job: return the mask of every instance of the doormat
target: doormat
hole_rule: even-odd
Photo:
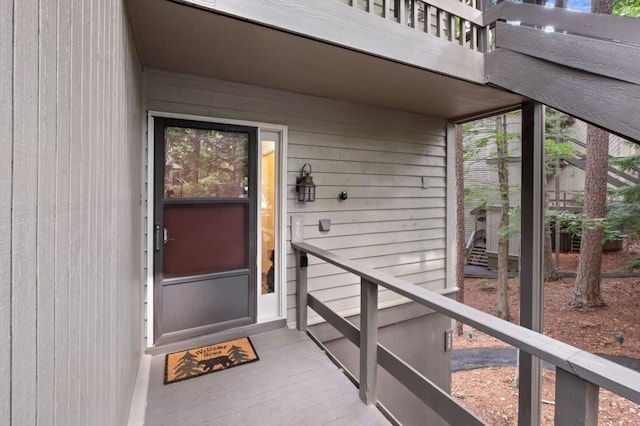
[[[173,353],[166,355],[164,383],[165,385],[180,381],[260,360],[249,338],[243,338]]]

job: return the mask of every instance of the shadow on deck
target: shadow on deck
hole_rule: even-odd
[[[165,355],[154,356],[152,360],[145,425],[204,425],[209,424],[224,425],[247,424],[274,425],[344,425],[349,424],[388,425],[386,418],[373,406],[364,405],[359,398],[357,389],[347,378],[309,338],[306,334],[294,330],[280,329],[250,337],[261,361],[167,385],[163,384]]]

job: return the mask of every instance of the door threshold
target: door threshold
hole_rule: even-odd
[[[262,333],[286,327],[286,319],[278,319],[271,321],[249,325],[191,338],[176,342],[150,347],[146,349],[145,353],[153,356],[166,354],[186,350],[197,347],[209,345]]]

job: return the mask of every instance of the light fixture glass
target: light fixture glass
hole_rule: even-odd
[[[305,163],[301,169],[300,176],[296,178],[296,190],[298,194],[298,201],[303,202],[314,202],[316,193],[316,185],[314,184],[312,176],[310,175],[312,171],[310,163]]]

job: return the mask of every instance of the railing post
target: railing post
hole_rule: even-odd
[[[307,276],[308,258],[306,253],[296,249],[295,251],[296,271],[296,288],[297,304],[296,317],[298,331],[307,332],[307,295],[308,291]],[[301,242],[304,240],[303,229],[304,222],[302,216],[291,216],[291,243]]]
[[[555,425],[595,426],[598,422],[598,409],[599,387],[558,367],[556,369],[556,388]]]
[[[523,104],[522,113],[522,121],[521,210],[528,213],[521,216],[521,237],[520,278],[520,325],[534,331],[543,332],[543,278],[544,256],[544,188],[545,181],[544,158],[544,118],[541,104],[534,102]],[[541,376],[540,360],[521,350],[519,356],[519,401],[518,424],[522,426],[532,426],[540,424]]]
[[[377,400],[376,396],[377,378],[377,353],[378,331],[377,317],[378,299],[378,286],[362,278],[361,281],[361,303],[360,326],[360,377],[359,392],[361,400],[366,404],[374,404]]]
[[[296,262],[297,303],[297,329],[300,331],[307,332],[307,295],[308,291],[307,276],[308,259],[306,253],[299,250],[295,250]]]

